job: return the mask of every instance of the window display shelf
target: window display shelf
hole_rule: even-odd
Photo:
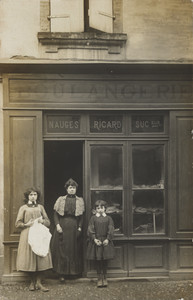
[[[124,189],[121,187],[110,187],[112,188],[106,187],[99,187],[101,188],[95,187],[97,188],[90,188],[91,191],[110,191],[114,190],[112,191],[118,190],[119,191]]]
[[[138,211],[133,213],[134,220],[139,218],[137,217],[139,216],[140,217],[140,221],[138,225],[134,225],[134,233],[154,233],[152,234],[159,233],[163,233],[163,226],[164,210],[162,209],[149,209],[141,208],[141,212],[140,210]],[[137,224],[137,219],[136,222]]]

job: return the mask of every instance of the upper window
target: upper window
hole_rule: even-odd
[[[123,1],[109,0],[59,0],[50,0],[50,14],[48,18],[50,21],[50,26],[51,32],[80,32],[96,30],[103,32],[110,33],[117,32],[121,30],[120,23],[119,28],[117,27],[118,21],[120,22],[122,11],[122,5],[119,3]]]
[[[107,51],[107,56],[110,54],[118,54],[124,58],[125,56],[124,46],[127,40],[127,34],[122,33],[123,31],[123,25],[122,0],[40,0],[40,32],[38,32],[38,38],[40,43],[45,46],[45,52],[50,53],[57,53],[58,51],[67,47],[71,49],[79,48],[89,50],[89,49],[98,51],[103,50],[105,56]]]

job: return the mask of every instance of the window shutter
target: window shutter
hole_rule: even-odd
[[[89,0],[89,26],[93,28],[104,32],[113,33],[113,9],[112,0]]]
[[[84,30],[84,8],[83,4],[84,0],[50,0],[50,10],[51,32],[83,32]]]

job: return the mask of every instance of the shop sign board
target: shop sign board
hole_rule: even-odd
[[[122,133],[123,128],[123,124],[122,116],[120,115],[116,115],[116,114],[114,115],[91,115],[90,118],[90,132],[93,133]]]
[[[47,131],[49,133],[79,133],[80,131],[80,115],[72,115],[68,114],[70,115],[48,115],[46,119]]]
[[[132,116],[132,132],[135,133],[155,133],[164,132],[164,116],[162,115],[136,115]]]

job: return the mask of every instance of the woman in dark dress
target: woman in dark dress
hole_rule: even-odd
[[[91,217],[88,228],[87,232],[89,239],[87,250],[87,260],[94,260],[96,264],[97,273],[98,277],[97,287],[107,287],[107,280],[106,276],[107,270],[107,264],[108,260],[114,258],[114,246],[112,241],[114,230],[114,224],[112,218],[106,214],[107,203],[102,200],[98,200],[95,204],[95,208],[96,214]]]
[[[81,255],[82,251],[81,234],[82,230],[84,207],[84,203],[83,199],[77,196],[76,193],[78,185],[74,180],[70,178],[65,184],[67,195],[59,197],[56,202],[54,206],[54,215],[55,229],[52,238],[51,243],[51,247],[53,266],[53,270],[59,275],[61,284],[65,282],[65,277],[69,275],[80,275],[82,271],[82,259]]]

